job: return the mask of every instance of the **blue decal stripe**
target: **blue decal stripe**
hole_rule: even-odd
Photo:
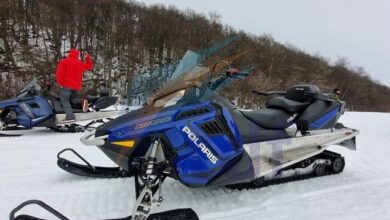
[[[339,108],[335,108],[335,109],[331,111],[315,121],[311,123],[310,122],[310,127],[316,128],[320,128],[335,117],[337,114],[339,110]]]

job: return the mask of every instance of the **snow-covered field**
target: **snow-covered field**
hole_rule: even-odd
[[[154,211],[160,211],[177,208],[192,207],[201,219],[290,219],[351,219],[355,220],[364,219],[390,219],[390,113],[355,113],[347,112],[340,120],[347,126],[361,130],[357,140],[358,151],[354,152],[338,147],[332,147],[333,150],[343,154],[346,159],[346,167],[343,173],[335,175],[278,185],[252,190],[236,191],[224,188],[191,189],[171,180],[167,180],[163,185],[164,203]],[[29,131],[17,132],[25,135],[21,137],[0,137],[0,219],[7,219],[12,208],[24,201],[30,199],[41,199],[58,210],[71,219],[99,219],[121,217],[127,216],[131,214],[134,202],[134,186],[132,178],[120,179],[97,179],[80,177],[69,174],[58,168],[56,164],[56,154],[63,148],[72,147],[83,155],[94,164],[113,166],[115,165],[96,148],[83,146],[79,141],[81,134],[64,134],[54,133],[45,129],[34,129]],[[25,209],[24,213],[32,214],[51,219],[55,218],[33,205],[31,208]],[[75,159],[70,154],[64,156],[71,159]]]

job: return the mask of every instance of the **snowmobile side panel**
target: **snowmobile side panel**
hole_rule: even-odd
[[[181,179],[182,183],[194,187],[199,187],[204,186],[214,178],[226,169],[242,154],[243,150],[242,146],[234,136],[238,135],[237,131],[233,132],[231,130],[234,126],[231,117],[225,117],[229,112],[223,112],[215,106],[210,105],[208,101],[200,104],[182,107],[178,106],[175,108],[136,118],[129,123],[122,123],[122,125],[106,130],[106,132],[99,132],[99,127],[95,133],[101,135],[105,133],[109,135],[104,145],[98,147],[116,163],[126,170],[131,171],[129,159],[148,151],[149,145],[147,142],[142,143],[138,140],[145,140],[156,136],[163,137],[169,140],[169,147],[173,149],[175,156],[172,160],[174,169]],[[131,149],[115,145],[113,142],[126,140],[135,140],[135,146]],[[196,115],[182,116],[184,111],[207,108],[208,110]],[[171,141],[176,138],[178,141]],[[182,138],[177,138],[178,134]],[[194,160],[199,161],[194,164]]]
[[[55,126],[54,119],[54,115],[50,115],[50,116],[44,118],[46,119],[41,120],[33,126],[36,127],[45,127],[50,128],[48,127],[53,127]]]
[[[227,121],[228,127],[229,125],[230,130],[234,136],[236,143],[238,146],[242,146],[243,144],[243,142],[240,135],[239,130],[233,118],[227,109],[228,108],[224,108],[222,111],[222,113],[224,117]]]
[[[32,97],[28,97],[29,99],[24,98],[19,100],[18,101],[18,109],[20,109],[20,113],[19,111],[16,119],[19,125],[21,125],[27,128],[29,128],[33,127],[51,117],[53,114],[51,107],[45,99],[39,96],[36,96]]]
[[[308,130],[319,130],[324,129],[333,128],[338,119],[342,113],[342,105],[339,101],[325,100],[316,100],[309,106],[308,106],[306,110],[301,113],[297,119],[298,125],[303,123],[307,125]]]
[[[247,182],[252,181],[255,177],[254,169],[253,168],[252,161],[250,157],[246,151],[244,151],[241,157],[229,168],[219,176],[213,180],[209,183],[208,182],[208,186],[223,186],[232,184],[240,182]]]
[[[51,116],[53,113],[51,107],[45,98],[38,96],[34,96],[34,100],[33,101],[25,102],[31,109],[31,110],[35,117]]]
[[[314,128],[320,129],[321,128],[328,128],[333,127],[336,120],[335,120],[339,111],[339,108],[335,108],[329,112],[321,117],[314,121],[309,124],[309,128],[313,129]]]

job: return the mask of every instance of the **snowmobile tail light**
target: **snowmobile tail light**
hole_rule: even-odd
[[[134,146],[135,142],[136,141],[130,140],[126,140],[128,141],[119,141],[111,142],[112,144],[124,147],[131,148]]]
[[[154,105],[154,107],[167,107],[176,104],[179,100],[183,98],[185,91],[185,89],[178,91],[170,94],[159,99],[155,100]]]

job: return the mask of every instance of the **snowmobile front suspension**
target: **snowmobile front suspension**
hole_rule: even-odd
[[[151,154],[147,157],[137,159],[133,162],[135,186],[137,199],[134,206],[132,220],[173,220],[171,219],[179,220],[199,220],[199,218],[195,212],[191,209],[176,209],[160,213],[150,213],[153,207],[160,206],[163,200],[161,186],[166,177],[171,174],[171,168],[168,161],[165,160],[161,161],[157,161],[157,152],[158,148],[162,147],[160,139],[154,139],[152,142]]]
[[[166,178],[162,174],[158,168],[157,159],[156,157],[158,148],[161,147],[161,143],[159,139],[154,139],[152,142],[152,146],[150,155],[146,158],[140,158],[139,161],[134,162],[133,165],[135,169],[135,177],[136,195],[137,199],[133,211],[133,219],[140,220],[146,220],[150,214],[152,208],[160,205],[163,200],[161,193],[161,183]],[[154,194],[158,191],[159,193],[158,199],[154,199]]]
[[[101,167],[92,165],[84,158],[72,148],[67,148],[57,153],[57,165],[62,169],[70,173],[81,176],[101,178],[118,178],[131,177],[132,174],[118,167]],[[72,153],[85,163],[85,165],[80,164],[73,162],[61,157],[62,154],[67,151]]]

